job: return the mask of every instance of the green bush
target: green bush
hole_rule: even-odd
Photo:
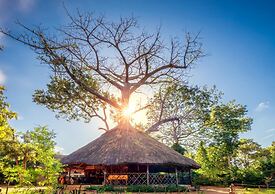
[[[187,188],[183,186],[172,185],[164,186],[159,186],[135,185],[130,185],[126,187],[114,187],[110,185],[105,185],[107,186],[91,186],[86,188],[86,190],[94,190],[98,192],[137,192],[183,192],[187,191]]]
[[[116,190],[113,186],[109,185],[104,185],[106,186],[90,186],[85,189],[88,190],[94,190],[101,193],[102,192],[104,192],[117,191],[117,187]],[[118,192],[121,191],[120,189]]]

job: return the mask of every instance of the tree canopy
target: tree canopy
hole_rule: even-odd
[[[165,82],[184,80],[188,69],[199,61],[204,55],[201,42],[198,35],[193,36],[188,32],[184,38],[173,38],[169,41],[161,36],[161,31],[158,27],[154,33],[148,33],[139,26],[137,21],[134,17],[122,18],[115,22],[107,20],[105,17],[99,16],[89,13],[83,13],[79,12],[74,16],[67,12],[70,22],[59,28],[53,33],[43,29],[42,27],[32,28],[18,22],[18,24],[24,31],[20,34],[15,34],[7,30],[1,29],[1,32],[9,36],[18,41],[31,47],[37,55],[39,60],[43,63],[48,64],[52,71],[51,80],[46,90],[37,90],[34,95],[34,101],[45,106],[54,111],[60,116],[66,117],[68,119],[83,119],[88,122],[93,118],[98,118],[105,123],[105,130],[109,130],[108,119],[108,112],[115,113],[116,122],[121,123],[129,123],[129,117],[122,116],[122,112],[129,106],[129,100],[133,94],[141,91],[148,86],[152,87],[156,87]]]
[[[61,164],[55,157],[54,147],[55,145],[54,139],[55,135],[53,131],[48,130],[47,127],[36,127],[33,131],[18,132],[10,126],[9,121],[12,119],[16,119],[17,114],[9,109],[10,105],[6,102],[6,98],[4,95],[4,87],[0,87],[0,92],[0,182],[6,181],[7,185],[11,183],[18,183],[25,186],[36,185],[52,185],[57,182],[57,178],[61,169]]]
[[[150,101],[150,105],[147,113],[150,127],[145,127],[147,132],[152,133],[156,132],[157,137],[168,145],[179,144],[190,147],[199,143],[202,139],[206,139],[209,135],[207,135],[210,131],[206,124],[210,116],[211,107],[217,104],[221,97],[221,93],[217,91],[215,87],[208,89],[207,87],[189,86],[186,84],[175,82],[176,83],[163,85]],[[163,121],[171,121],[168,123],[160,123]]]

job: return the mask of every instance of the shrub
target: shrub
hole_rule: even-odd
[[[113,191],[117,190],[112,186],[110,185],[107,185],[103,186],[90,186],[85,189],[88,190],[94,190],[101,193],[102,192],[106,192]]]
[[[86,190],[94,190],[98,192],[125,192],[151,192],[149,193],[156,192],[183,192],[187,191],[187,188],[183,186],[172,185],[164,186],[157,186],[149,185],[151,186],[143,185],[130,185],[126,187],[122,188],[123,187],[114,187],[110,185],[107,185],[103,186],[91,186],[86,188]]]

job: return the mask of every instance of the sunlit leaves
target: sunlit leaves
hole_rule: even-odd
[[[70,80],[63,78],[56,77],[52,77],[50,82],[47,86],[47,90],[36,90],[33,96],[36,103],[42,104],[51,110],[58,112],[58,117],[64,117],[69,120],[74,119],[76,120],[83,119],[87,122],[91,121],[90,120],[100,108],[102,108],[103,104],[100,100],[86,91],[74,82]],[[100,91],[100,89],[96,81],[87,77],[85,83],[94,89]],[[106,92],[102,95],[108,95]]]
[[[4,89],[2,86],[0,89],[0,171],[4,176],[6,183],[18,183],[22,185],[34,185],[32,184],[45,185],[54,184],[61,169],[61,165],[59,161],[55,159],[54,154],[55,156],[54,148],[55,144],[54,139],[56,135],[45,127],[37,127],[32,131],[18,133],[10,127],[9,120],[16,118],[16,113],[9,110],[9,104],[5,102],[6,98],[3,94]]]
[[[252,119],[246,115],[247,111],[246,106],[241,105],[236,103],[234,100],[228,103],[215,106],[211,109],[210,118],[207,124],[210,127],[214,129],[211,135],[214,139],[214,143],[224,146],[224,151],[229,154],[233,154],[234,148],[238,146],[239,133],[246,132],[251,129]]]
[[[150,103],[148,114],[149,122],[154,123],[160,121],[167,118],[176,118],[176,121],[168,122],[160,126],[158,132],[158,137],[168,144],[171,145],[175,143],[178,143],[184,146],[192,147],[195,143],[200,141],[202,137],[204,139],[207,132],[207,128],[205,127],[205,123],[209,118],[209,114],[212,106],[217,103],[220,98],[221,93],[217,92],[216,87],[208,89],[206,86],[201,88],[196,86],[192,87],[190,86],[177,83],[174,83],[161,88],[158,93],[156,93]]]

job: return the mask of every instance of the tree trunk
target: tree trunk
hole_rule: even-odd
[[[126,86],[122,89],[124,90],[121,90],[121,95],[122,109],[128,107],[129,103],[130,95],[130,90],[128,86]]]
[[[130,116],[124,115],[123,116],[123,111],[128,108],[129,104],[130,94],[130,88],[127,86],[125,86],[121,91],[121,116],[122,114],[120,121],[118,125],[121,127],[126,128],[124,127],[129,127],[130,125]]]
[[[227,156],[227,163],[229,169],[230,167],[230,156]]]
[[[20,165],[19,164],[19,161],[17,156],[16,155],[15,160],[16,166]]]
[[[10,181],[8,181],[6,188],[6,194],[8,194],[8,192]]]
[[[23,169],[26,170],[27,166],[27,160],[26,155],[23,160],[22,165]]]

